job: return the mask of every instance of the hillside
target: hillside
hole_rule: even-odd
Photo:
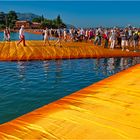
[[[32,21],[32,19],[40,17],[41,16],[31,13],[17,13],[18,19],[19,20],[25,20]],[[72,28],[76,28],[76,27],[70,24],[66,24],[66,25],[68,29]]]
[[[18,19],[21,20],[25,20],[32,21],[33,18],[37,18],[41,16],[31,13],[17,13]]]

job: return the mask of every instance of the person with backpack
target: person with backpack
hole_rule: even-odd
[[[121,33],[121,41],[122,51],[124,51],[126,49],[126,51],[130,51],[127,49],[128,45],[128,42],[126,34],[127,33],[123,30]]]
[[[96,45],[100,46],[101,44],[101,29],[99,27],[97,30],[96,28],[96,33],[94,43],[94,45]]]
[[[139,37],[137,29],[133,34],[133,40],[134,52],[136,52],[136,48],[138,45]]]
[[[108,48],[109,38],[109,34],[108,30],[105,30],[104,34],[103,35],[104,41],[105,39],[104,48]]]
[[[122,40],[120,33],[120,30],[118,28],[117,33],[117,46],[118,48],[122,48],[121,44]]]

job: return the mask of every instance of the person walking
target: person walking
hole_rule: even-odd
[[[111,42],[110,49],[114,49],[116,42],[116,30],[115,29],[111,31],[111,35],[110,40]]]
[[[96,34],[94,42],[94,45],[96,45],[100,46],[101,44],[101,31],[99,27],[97,30],[96,28]]]
[[[57,35],[55,37],[57,38],[56,43],[55,41],[54,45],[55,47],[57,43],[59,46],[60,47],[62,47],[61,38],[62,37],[61,30],[58,28],[55,33]]]
[[[10,41],[10,31],[7,26],[6,29],[4,31],[4,40],[6,41]]]
[[[20,39],[18,43],[17,42],[17,46],[22,42],[23,42],[23,46],[26,46],[25,42],[24,29],[24,25],[22,25],[19,31],[19,39]]]
[[[109,35],[108,30],[105,30],[104,34],[103,35],[104,41],[105,39],[104,48],[108,48],[109,39]]]
[[[128,45],[128,42],[126,34],[125,30],[124,32],[123,30],[121,34],[121,38],[122,42],[121,40],[122,51],[124,51],[126,49],[126,51],[130,51],[127,49]]]
[[[138,30],[134,30],[136,31],[133,33],[133,41],[134,51],[135,53],[138,46],[139,38]]]
[[[63,38],[66,43],[67,41],[67,32],[66,27],[63,31]]]
[[[45,47],[46,43],[48,43],[50,47],[51,45],[49,41],[49,31],[47,27],[44,31],[44,45]]]

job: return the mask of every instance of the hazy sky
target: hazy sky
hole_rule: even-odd
[[[136,26],[140,26],[140,1],[57,1],[7,1],[2,1],[0,0],[0,11],[8,12],[10,10],[14,10],[18,12],[23,12],[32,13],[40,15],[44,14],[44,17],[51,19],[55,18],[59,13],[64,22],[70,24],[81,27],[85,27],[104,26],[115,26],[113,25],[120,26],[124,26],[127,24],[131,24]]]

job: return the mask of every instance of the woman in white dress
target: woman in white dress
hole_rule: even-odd
[[[10,28],[9,30],[7,26],[6,29],[4,31],[4,40],[6,41],[10,41]]]

